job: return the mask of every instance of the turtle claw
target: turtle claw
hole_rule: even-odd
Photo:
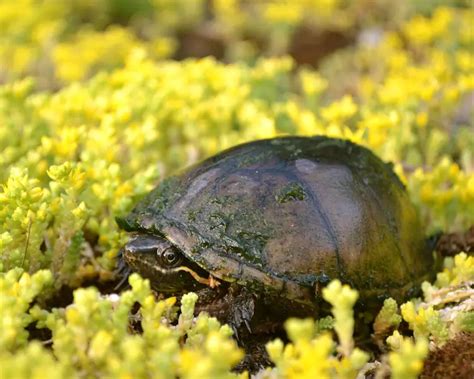
[[[121,279],[113,289],[115,291],[119,291],[125,288],[125,286],[124,284],[126,283],[131,272],[129,269],[125,272],[120,272],[121,276],[122,274],[123,276]]]
[[[252,330],[250,325],[249,320],[245,319],[243,320],[247,329],[250,334],[252,333]]]
[[[252,334],[252,331],[249,320],[245,319],[244,319],[238,324],[233,321],[229,322],[229,324],[233,332],[233,335],[236,341],[242,346],[244,341],[240,338],[239,329],[241,327],[242,323],[244,324],[249,334]]]
[[[128,278],[131,273],[131,270],[126,264],[123,257],[123,252],[121,249],[117,255],[117,263],[116,267],[114,271],[114,276],[117,277],[121,277],[120,281],[119,281],[113,289],[115,291],[119,291],[125,288]]]
[[[230,323],[230,326],[233,332],[233,335],[236,341],[240,344],[242,342],[239,337],[238,328],[234,323]]]

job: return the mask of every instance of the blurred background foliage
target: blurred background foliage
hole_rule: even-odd
[[[115,224],[115,216],[123,215],[165,176],[214,153],[241,142],[287,134],[310,135],[320,134],[350,139],[375,151],[382,159],[393,162],[426,224],[426,233],[463,231],[474,224],[474,137],[473,126],[474,78],[473,35],[474,13],[469,0],[426,0],[408,1],[368,0],[294,0],[290,1],[200,0],[73,0],[65,1],[33,0],[0,0],[0,272],[5,272],[0,290],[11,295],[22,288],[22,270],[31,273],[48,268],[52,276],[36,276],[38,285],[17,310],[23,321],[1,326],[10,337],[23,336],[19,346],[26,347],[25,327],[46,314],[29,315],[29,304],[38,293],[51,293],[66,286],[72,289],[89,282],[99,283],[112,279],[116,253],[127,237]],[[283,346],[275,344],[272,351],[281,372],[289,368],[287,358],[293,354],[304,360],[308,343],[294,337],[295,346],[285,359]],[[426,346],[405,344],[401,335],[391,341],[417,362],[426,355]],[[346,369],[339,367],[341,378],[357,371],[367,361],[364,354],[349,352]],[[50,356],[35,345],[28,345],[28,351],[14,356],[18,363],[30,355],[49,362]],[[220,368],[211,360],[208,369],[224,373],[241,355],[232,345],[233,359]],[[79,292],[76,302],[84,295],[94,307],[101,302],[96,293]],[[50,317],[49,330],[58,330],[64,310]],[[117,339],[98,329],[97,346]],[[317,341],[328,348],[318,352],[326,357],[332,350],[326,336]],[[100,351],[93,354],[112,373],[114,363],[104,361]],[[66,365],[53,372],[68,376],[75,369]],[[174,333],[173,345],[187,332]],[[11,354],[18,346],[12,345],[6,348]],[[408,368],[400,364],[400,376]],[[214,339],[229,337],[223,332]],[[468,272],[472,281],[472,260]]]
[[[1,0],[0,8],[0,83],[30,75],[37,77],[39,88],[55,88],[71,81],[87,79],[100,71],[124,66],[127,57],[132,49],[139,47],[147,51],[150,58],[157,59],[170,58],[179,60],[192,57],[198,58],[211,55],[227,63],[239,61],[251,63],[262,56],[277,56],[288,54],[299,64],[318,66],[327,55],[339,49],[360,44],[375,45],[384,32],[403,30],[406,38],[415,45],[429,45],[446,33],[449,21],[444,12],[435,13],[442,6],[469,7],[469,0],[421,0],[396,2],[385,0],[299,0],[295,1],[237,0],[77,0],[59,1],[37,0]],[[469,30],[464,30],[462,38],[455,42],[468,43]],[[405,22],[412,18],[411,22],[404,26]]]

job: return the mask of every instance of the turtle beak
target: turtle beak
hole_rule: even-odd
[[[162,237],[145,234],[139,234],[132,238],[123,248],[123,259],[131,271],[138,272],[142,277],[147,278],[154,282],[160,281],[160,290],[169,291],[168,286],[168,280],[161,280],[176,271],[174,269],[163,266],[159,258],[161,252],[173,246],[169,241]],[[169,283],[170,289],[175,289],[176,283]]]
[[[130,272],[138,272],[143,278],[147,278],[154,282],[160,278],[165,270],[161,267],[157,255],[157,250],[160,246],[159,241],[157,238],[145,236],[139,236],[131,240],[122,248],[123,259],[124,263]]]
[[[141,272],[144,270],[148,271],[157,268],[159,265],[156,252],[171,244],[161,237],[143,234],[134,237],[123,247],[122,252],[123,259],[128,266],[134,270]]]

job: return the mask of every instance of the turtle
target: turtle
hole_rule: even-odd
[[[127,267],[149,279],[156,292],[168,294],[182,294],[194,290],[199,296],[200,310],[205,310],[231,325],[236,333],[240,330],[255,331],[260,326],[283,320],[290,316],[304,317],[317,315],[323,304],[321,289],[334,278],[359,290],[362,305],[391,296],[399,301],[414,293],[421,283],[434,275],[437,262],[432,246],[426,239],[416,209],[410,200],[406,188],[394,171],[392,163],[385,163],[368,149],[351,141],[323,136],[285,136],[244,143],[226,150],[165,179],[138,203],[128,215],[117,219],[119,226],[133,235],[120,253]]]

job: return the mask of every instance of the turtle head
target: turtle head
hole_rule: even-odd
[[[209,274],[195,263],[186,258],[180,249],[174,245],[164,237],[147,234],[137,234],[122,248],[122,256],[126,264],[133,271],[139,272],[141,276],[150,280],[151,285],[156,291],[161,292],[177,294],[190,291],[195,291],[209,285],[208,280]]]

